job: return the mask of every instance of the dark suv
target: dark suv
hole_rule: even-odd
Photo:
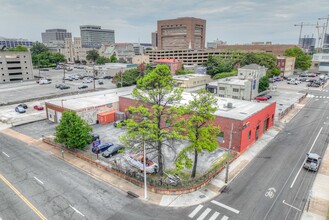
[[[113,143],[104,143],[106,144],[102,144],[92,148],[92,152],[96,154],[98,154],[105,151],[110,147],[113,146]]]
[[[102,156],[106,158],[111,157],[119,152],[119,150],[123,150],[125,148],[121,145],[115,144],[114,145],[110,147],[105,151],[103,152]]]

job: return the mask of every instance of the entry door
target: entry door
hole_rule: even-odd
[[[263,132],[266,132],[264,131],[268,130],[269,118],[267,118],[264,122]]]
[[[258,140],[259,132],[259,124],[256,128],[255,137],[256,140]]]

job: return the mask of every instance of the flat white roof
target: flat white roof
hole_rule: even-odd
[[[208,75],[202,74],[187,74],[185,75],[175,75],[174,74],[173,79],[178,80],[188,80],[193,78],[204,77]],[[210,80],[210,77],[209,78]]]
[[[237,120],[244,120],[250,117],[265,108],[271,104],[273,103],[271,102],[265,102],[247,101],[228,98],[224,98],[216,96],[217,100],[217,106],[218,110],[214,113],[214,115],[226,118],[229,118]],[[188,92],[183,92],[182,95],[182,99],[180,103],[180,105],[186,104],[191,100],[193,99],[192,94]],[[133,98],[130,93],[126,95],[122,95],[127,98],[133,99]],[[228,103],[232,103],[232,108],[228,108]]]
[[[227,78],[219,79],[215,81],[209,83],[209,85],[216,86],[219,84],[217,83],[232,85],[245,85],[245,83],[249,80],[247,79],[241,79],[237,77],[229,77]]]
[[[111,90],[104,92],[101,94],[85,94],[80,96],[68,97],[64,97],[56,99],[46,102],[47,103],[61,107],[62,107],[62,103],[64,108],[76,111],[81,110],[88,108],[97,107],[106,105],[120,101],[119,100],[119,96],[130,94],[132,90],[135,87],[124,87],[120,90]]]

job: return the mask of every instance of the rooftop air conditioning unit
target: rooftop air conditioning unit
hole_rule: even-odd
[[[227,104],[227,108],[233,108],[233,103],[228,102]]]

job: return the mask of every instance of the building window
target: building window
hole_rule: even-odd
[[[239,92],[239,89],[237,88],[233,88],[233,92]]]
[[[219,87],[219,90],[225,90],[225,87]]]
[[[239,96],[232,96],[233,99],[239,99]]]
[[[251,129],[248,134],[248,140],[252,139],[251,138]]]
[[[220,97],[226,97],[222,94],[217,95]]]

